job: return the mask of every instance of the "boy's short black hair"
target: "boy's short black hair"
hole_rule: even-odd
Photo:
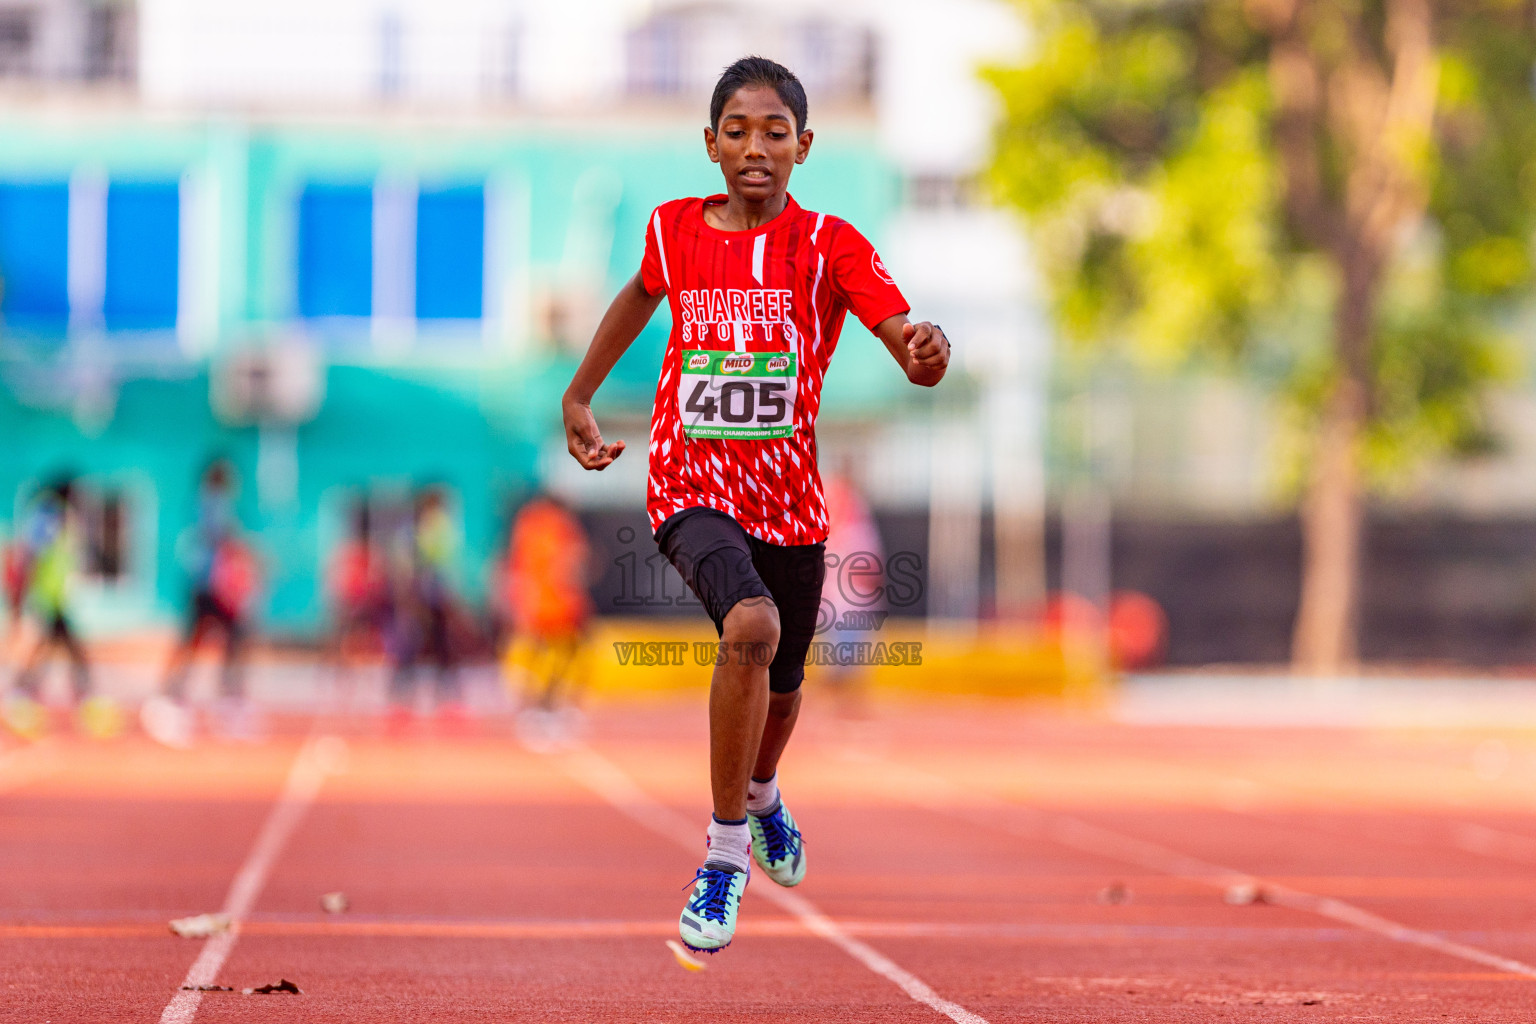
[[[773,89],[795,117],[797,134],[805,132],[808,113],[808,104],[804,87],[792,71],[772,60],[759,56],[747,56],[736,61],[724,70],[713,91],[710,106],[710,127],[718,130],[724,107],[731,97],[744,88],[764,87]]]

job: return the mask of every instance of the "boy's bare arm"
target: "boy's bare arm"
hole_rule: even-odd
[[[593,340],[562,400],[562,409],[569,452],[585,469],[602,471],[625,450],[625,442],[604,443],[590,408],[592,397],[615,365],[648,322],[661,300],[661,296],[647,294],[638,272],[617,294],[596,330]]]
[[[944,377],[950,357],[950,346],[940,327],[928,322],[912,323],[906,315],[899,314],[888,318],[877,325],[875,331],[911,382],[924,387],[933,387]]]

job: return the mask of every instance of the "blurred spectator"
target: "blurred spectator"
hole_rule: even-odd
[[[27,581],[29,572],[24,544],[19,538],[0,549],[0,584],[3,588],[8,614],[8,634],[19,629],[22,621]]]
[[[540,494],[525,504],[514,519],[501,574],[501,597],[512,627],[504,661],[508,685],[521,694],[524,708],[519,717],[519,735],[531,746],[553,745],[571,736],[581,721],[570,702],[579,691],[583,667],[583,649],[591,612],[588,584],[589,542],[584,528],[572,512],[553,496]]]
[[[1167,614],[1155,599],[1136,591],[1120,590],[1110,595],[1107,615],[1099,605],[1080,595],[1065,591],[1052,594],[1046,602],[1041,622],[1046,636],[1052,643],[1094,658],[1107,658],[1110,665],[1118,670],[1141,670],[1160,666],[1166,654],[1169,629]]]
[[[389,622],[390,608],[390,588],[385,562],[375,544],[372,514],[366,499],[360,499],[351,511],[348,535],[336,548],[327,567],[326,588],[332,611],[333,632],[330,652],[339,671],[344,669],[360,643],[365,651],[376,650]]]
[[[452,630],[454,572],[460,555],[461,539],[449,513],[443,490],[434,487],[421,490],[416,499],[413,513],[396,541],[391,584],[394,606],[391,648],[394,664],[390,688],[391,705],[386,720],[386,732],[397,737],[408,733],[414,725],[415,670],[422,660],[429,658],[434,667],[433,703],[440,726],[449,733],[464,732],[469,726],[468,710],[463,702],[458,672],[458,658]]]
[[[213,630],[222,638],[219,696],[213,707],[216,724],[225,735],[250,739],[257,731],[255,711],[243,688],[243,662],[248,640],[248,612],[257,587],[259,572],[255,555],[242,538],[234,506],[237,488],[232,467],[224,460],[214,460],[204,472],[199,491],[196,522],[179,543],[181,559],[189,577],[190,595],[185,630],[167,665],[161,697],[146,703],[141,714],[146,733],[175,747],[190,741],[193,724],[187,706],[186,679],[191,660]]]
[[[28,558],[23,540],[18,530],[18,535],[13,539],[0,545],[0,582],[6,607],[6,625],[0,640],[0,654],[4,655],[3,661],[8,663],[13,657],[19,658],[20,647],[25,643],[26,621],[24,613],[27,581],[29,573]]]
[[[66,478],[43,490],[29,510],[13,557],[15,580],[8,580],[8,589],[14,588],[15,604],[32,612],[39,630],[30,653],[23,659],[4,707],[6,724],[18,734],[33,738],[45,731],[49,722],[41,705],[40,680],[47,656],[55,647],[63,651],[71,664],[72,704],[78,706],[87,732],[113,731],[107,721],[113,716],[105,701],[87,702],[90,697],[90,666],[71,620],[71,591],[80,561],[81,539],[74,482]]]
[[[839,644],[874,640],[869,633],[883,623],[883,599],[884,555],[879,530],[866,500],[841,468],[823,479],[829,530],[826,544],[827,574],[823,590],[823,620],[827,626],[816,639],[836,651]],[[844,715],[862,716],[865,702],[864,679],[867,669],[856,665],[840,665],[830,658],[823,667],[823,681],[831,688]]]

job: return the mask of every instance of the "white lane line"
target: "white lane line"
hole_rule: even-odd
[[[1298,797],[1306,799],[1314,809],[1333,811],[1349,810],[1348,805],[1312,787],[1296,787],[1267,781],[1262,783],[1246,778],[1218,774],[1209,770],[1181,763],[1142,759],[1147,763],[1164,770],[1172,766],[1197,778],[1219,781],[1222,791],[1220,799],[1221,809],[1229,813],[1254,819],[1273,826],[1294,831],[1302,827],[1329,834],[1336,831],[1314,824],[1302,825],[1274,813],[1257,809],[1253,806],[1259,797],[1266,795],[1283,799]],[[1524,863],[1536,863],[1536,838],[1506,832],[1477,824],[1455,823],[1448,843],[1460,851],[1487,858]],[[1432,845],[1430,840],[1406,841],[1399,837],[1383,841],[1378,834],[1376,841],[1419,846]]]
[[[318,794],[326,776],[339,768],[346,754],[345,742],[335,736],[315,736],[306,741],[293,762],[282,791],[268,815],[251,850],[231,884],[222,911],[232,922],[227,931],[208,937],[178,991],[162,1013],[161,1024],[187,1024],[194,1019],[203,995],[196,987],[213,984],[237,941],[241,921],[250,913],[281,850]]]
[[[791,914],[812,933],[837,946],[872,972],[897,985],[907,996],[960,1024],[989,1024],[984,1018],[939,995],[929,985],[865,943],[851,936],[845,929],[803,897],[774,885],[761,885],[753,890]],[[701,845],[698,828],[648,794],[616,765],[587,746],[565,755],[565,766],[570,775],[622,813],[654,833],[696,853]]]
[[[1368,931],[1399,942],[1418,946],[1510,973],[1536,978],[1536,967],[1402,924],[1342,901],[1271,882],[1236,870],[1204,862],[1155,843],[1137,839],[1075,819],[1057,815],[1045,833],[1055,842],[1193,881],[1202,882],[1223,890],[1239,885],[1260,887],[1273,903],[1321,916]]]
[[[1461,850],[1483,856],[1525,863],[1536,863],[1536,839],[1470,823],[1458,825],[1454,835],[1454,845]]]
[[[1536,967],[1404,925],[1332,897],[1321,896],[1265,880],[1245,872],[1207,862],[1153,842],[1128,836],[1066,815],[1043,812],[973,791],[965,791],[945,778],[893,762],[882,762],[892,774],[905,774],[914,784],[905,790],[910,803],[944,814],[1024,838],[1046,838],[1066,847],[1226,891],[1235,885],[1260,887],[1273,903],[1325,917],[1399,942],[1418,946],[1505,972],[1536,979]],[[985,810],[966,810],[966,802],[986,804]]]

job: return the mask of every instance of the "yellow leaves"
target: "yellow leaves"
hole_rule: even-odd
[[[1155,363],[1168,363],[1213,340],[1235,350],[1249,307],[1270,301],[1277,272],[1269,257],[1276,191],[1265,140],[1267,92],[1261,71],[1250,71],[1201,96],[1194,78],[1193,38],[1181,27],[1148,22],[1106,37],[1081,8],[1064,4],[1041,14],[1045,27],[1031,63],[1017,70],[988,72],[1006,107],[991,174],[994,191],[1028,216],[1037,254],[1052,288],[1058,319],[1067,335],[1086,340],[1128,335],[1138,353]]]
[[[1182,37],[1168,28],[1139,32],[1122,41],[1111,44],[1102,57],[1116,62],[1116,97],[1123,102],[1152,103],[1168,96],[1173,86],[1189,73],[1192,60],[1190,48]]]
[[[1458,251],[1452,259],[1451,275],[1461,290],[1480,295],[1498,295],[1509,291],[1527,282],[1532,272],[1529,247],[1516,238],[1496,236],[1482,239]]]
[[[1536,207],[1536,157],[1532,157],[1526,161],[1517,176],[1516,187],[1519,199]]]
[[[1278,40],[1264,34],[1285,21],[1290,0],[1018,0],[1036,16],[1036,44],[1027,67],[989,74],[1005,105],[991,177],[997,193],[1027,216],[1063,334],[1096,345],[1122,344],[1143,364],[1166,367],[1208,353],[1245,356],[1271,380],[1289,379],[1288,423],[1309,432],[1340,367],[1334,317],[1344,261],[1379,249],[1386,265],[1376,289],[1371,353],[1372,423],[1362,451],[1378,482],[1436,450],[1470,451],[1485,436],[1479,395],[1511,373],[1510,345],[1488,326],[1536,279],[1536,110],[1530,86],[1536,47],[1509,0],[1435,6],[1432,27],[1421,4],[1400,6],[1393,19],[1356,0],[1311,3],[1295,31]],[[1297,174],[1293,208],[1286,208],[1280,141]],[[1374,262],[1353,265],[1374,277]]]
[[[1266,135],[1263,83],[1252,75],[1208,94],[1198,126],[1188,145],[1172,157],[1149,183],[1153,215],[1147,231],[1132,243],[1129,254],[1140,301],[1130,320],[1130,331],[1140,353],[1154,363],[1168,365],[1183,359],[1197,346],[1213,344],[1232,352],[1241,347],[1243,330],[1254,311],[1266,307],[1276,296],[1281,271],[1275,259],[1278,185]]]
[[[1463,54],[1446,52],[1438,56],[1438,104],[1443,111],[1456,111],[1473,104],[1476,99],[1479,88],[1476,73]]]
[[[1435,318],[1407,323],[1387,323],[1380,332],[1374,354],[1374,392],[1376,407],[1364,440],[1363,460],[1370,481],[1377,487],[1391,487],[1407,480],[1409,472],[1430,452],[1472,453],[1487,444],[1488,430],[1481,396],[1489,385],[1511,381],[1517,376],[1521,360],[1510,338],[1459,316],[1443,314]]]
[[[1421,119],[1405,118],[1389,119],[1377,134],[1377,143],[1386,159],[1393,162],[1401,187],[1423,188],[1437,158],[1437,148],[1431,120],[1427,116]]]

